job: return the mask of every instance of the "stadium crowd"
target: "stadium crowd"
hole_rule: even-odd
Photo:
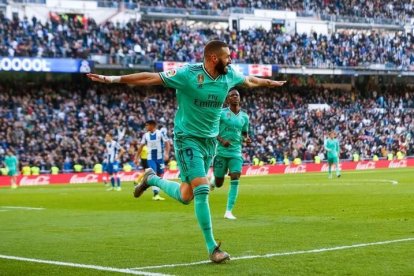
[[[276,64],[283,66],[331,67],[336,66],[368,66],[372,64],[384,64],[390,68],[407,69],[414,65],[413,34],[401,32],[355,31],[339,31],[329,35],[311,34],[289,34],[277,27],[270,31],[262,29],[253,29],[242,31],[232,31],[225,29],[195,28],[178,21],[144,21],[116,24],[109,22],[99,25],[91,18],[79,17],[70,18],[54,14],[48,22],[40,22],[36,18],[8,19],[0,14],[0,56],[12,56],[89,58],[93,55],[103,55],[108,57],[108,63],[129,66],[135,64],[150,64],[155,61],[198,62],[202,60],[203,47],[208,40],[215,39],[226,41],[232,49],[232,59],[241,63],[253,63]]]
[[[75,84],[67,82],[41,85],[14,83],[0,83],[0,155],[4,155],[5,151],[9,147],[15,149],[20,160],[20,165],[36,165],[43,170],[48,170],[54,165],[65,171],[73,170],[74,164],[82,164],[85,170],[91,170],[96,163],[102,163],[104,156],[104,135],[109,132],[114,134],[128,153],[123,156],[122,162],[130,162],[134,159],[131,145],[139,141],[143,134],[145,121],[149,119],[157,120],[159,126],[167,129],[168,135],[172,139],[173,118],[175,111],[175,92],[161,87],[152,89],[111,85]],[[245,163],[251,163],[254,156],[265,162],[273,156],[280,164],[286,156],[292,161],[296,156],[305,161],[312,161],[315,155],[324,157],[323,142],[327,131],[336,129],[341,145],[341,159],[350,159],[356,151],[363,159],[371,159],[375,154],[382,158],[391,152],[401,151],[406,155],[414,155],[414,93],[410,89],[393,86],[379,92],[371,89],[369,93],[324,88],[320,86],[305,86],[288,85],[276,93],[266,90],[241,92],[243,107],[250,115],[253,144],[244,147]]]
[[[314,1],[304,0],[285,1],[281,0],[255,0],[251,1],[243,0],[227,0],[219,1],[215,0],[211,1],[203,0],[160,0],[156,1],[146,0],[134,0],[133,3],[138,3],[143,6],[168,7],[207,10],[226,10],[234,7],[243,8],[268,9],[275,10],[286,10],[300,12],[305,12],[308,14],[318,15],[323,14],[361,17],[376,18],[406,19],[414,16],[413,2],[409,0],[399,1],[386,1],[374,0],[370,1],[348,0],[343,1],[325,0],[318,0]],[[124,2],[132,2],[127,0]]]

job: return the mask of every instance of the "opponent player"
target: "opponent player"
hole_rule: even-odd
[[[114,191],[121,191],[121,182],[118,174],[120,167],[119,161],[125,150],[123,149],[117,141],[113,140],[112,133],[108,132],[105,137],[106,147],[106,159],[105,157],[106,165],[106,170],[110,178],[111,186],[108,191],[116,190]]]
[[[159,187],[170,196],[187,205],[194,199],[195,214],[204,237],[210,258],[213,262],[220,263],[229,259],[229,254],[220,249],[220,245],[216,243],[213,233],[208,196],[210,188],[206,174],[211,163],[215,150],[219,126],[220,113],[229,89],[238,85],[244,85],[251,88],[256,87],[268,87],[272,88],[282,86],[286,81],[276,81],[249,76],[245,77],[230,66],[231,62],[229,45],[221,41],[211,41],[204,47],[204,63],[192,64],[160,73],[150,73],[146,72],[120,76],[107,76],[92,74],[87,74],[91,80],[106,83],[122,83],[134,85],[163,85],[176,89],[178,107],[174,122],[174,146],[180,172],[182,184],[157,177],[152,169],[147,169],[140,185],[136,186],[134,193],[135,197],[139,197],[150,185]]]
[[[338,178],[341,177],[339,166],[339,149],[340,151],[338,139],[337,141],[336,136],[336,135],[335,131],[331,131],[329,134],[328,140],[327,138],[324,143],[324,147],[327,152],[328,170],[328,177],[332,179],[332,165],[335,164],[336,170],[336,175]]]
[[[240,103],[240,96],[238,91],[234,88],[229,91],[226,102],[228,103],[229,107],[223,109],[221,113],[220,122],[219,134],[217,137],[218,142],[217,153],[214,159],[213,165],[214,171],[214,181],[212,181],[212,187],[221,187],[223,184],[225,175],[229,172],[230,176],[230,188],[228,193],[227,206],[224,218],[229,219],[237,219],[232,213],[233,208],[236,202],[239,188],[239,181],[243,164],[242,151],[242,143],[245,142],[249,144],[251,140],[248,134],[249,124],[249,118],[247,114],[241,110]]]
[[[147,132],[143,136],[139,147],[137,152],[137,156],[140,156],[143,148],[146,146],[148,151],[147,158],[147,164],[149,168],[156,172],[157,176],[162,177],[164,173],[165,164],[164,160],[168,160],[170,149],[170,144],[169,140],[165,134],[156,128],[156,122],[153,120],[147,120],[146,125]],[[153,200],[166,200],[159,195],[160,188],[156,186],[152,186],[153,194]]]

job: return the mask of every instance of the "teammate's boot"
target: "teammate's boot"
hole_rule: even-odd
[[[150,187],[147,183],[148,179],[156,175],[154,171],[150,168],[146,168],[148,169],[145,169],[145,173],[143,174],[142,178],[139,183],[139,184],[135,186],[134,193],[133,193],[136,198],[140,197],[144,192],[146,190]]]
[[[233,220],[237,219],[232,213],[231,211],[226,211],[224,215],[224,218],[228,219]]]
[[[221,250],[220,247],[220,242],[215,248],[211,254],[209,256],[210,260],[215,263],[220,263],[224,262],[228,260],[230,260],[230,255],[226,252]]]
[[[166,199],[162,197],[158,194],[154,196],[153,196],[152,200],[157,201],[163,201]]]

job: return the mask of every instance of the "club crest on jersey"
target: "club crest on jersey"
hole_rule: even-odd
[[[204,75],[202,74],[198,74],[197,79],[198,84],[198,88],[202,88],[202,87],[204,80]]]
[[[169,70],[165,73],[166,77],[170,78],[171,77],[175,76],[177,72],[175,69],[170,69],[172,70]]]

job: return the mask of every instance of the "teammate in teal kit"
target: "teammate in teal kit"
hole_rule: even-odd
[[[224,181],[224,177],[229,171],[230,177],[230,188],[228,193],[227,206],[224,218],[231,219],[236,219],[236,217],[231,213],[236,201],[238,193],[239,181],[241,173],[243,161],[242,156],[242,142],[251,143],[251,140],[248,134],[249,126],[249,118],[247,114],[241,110],[240,103],[240,97],[239,92],[235,89],[231,89],[227,97],[227,103],[229,106],[221,111],[219,135],[217,137],[218,142],[217,153],[214,159],[213,167],[214,169],[214,181],[211,182],[212,187],[221,187]]]
[[[335,131],[330,131],[328,139],[325,140],[324,147],[327,152],[328,170],[328,177],[332,179],[332,165],[335,164],[336,170],[336,175],[338,178],[341,177],[339,166],[339,143],[337,139],[336,140],[336,135]]]
[[[229,259],[229,254],[221,250],[214,238],[208,197],[209,191],[209,182],[206,176],[216,147],[216,138],[219,132],[219,124],[221,109],[230,88],[239,85],[243,85],[250,88],[259,87],[281,87],[285,82],[259,78],[252,76],[244,76],[231,67],[230,49],[226,43],[219,41],[211,41],[204,47],[204,62],[186,65],[180,68],[158,73],[150,73],[146,72],[120,76],[107,76],[92,74],[87,75],[91,80],[106,83],[122,83],[134,85],[162,85],[176,89],[178,109],[174,121],[174,147],[182,182],[181,184],[158,177],[153,170],[147,169],[139,185],[135,187],[134,196],[139,197],[150,186],[156,186],[160,188],[171,197],[184,204],[188,204],[194,199],[195,214],[204,237],[208,251],[210,260],[216,263],[220,263]]]
[[[15,188],[19,187],[17,185],[17,177],[19,170],[19,163],[18,159],[15,155],[12,149],[8,148],[10,149],[7,149],[5,159],[4,157],[4,162],[6,167],[8,171],[8,174],[11,178],[11,188],[15,189]]]

